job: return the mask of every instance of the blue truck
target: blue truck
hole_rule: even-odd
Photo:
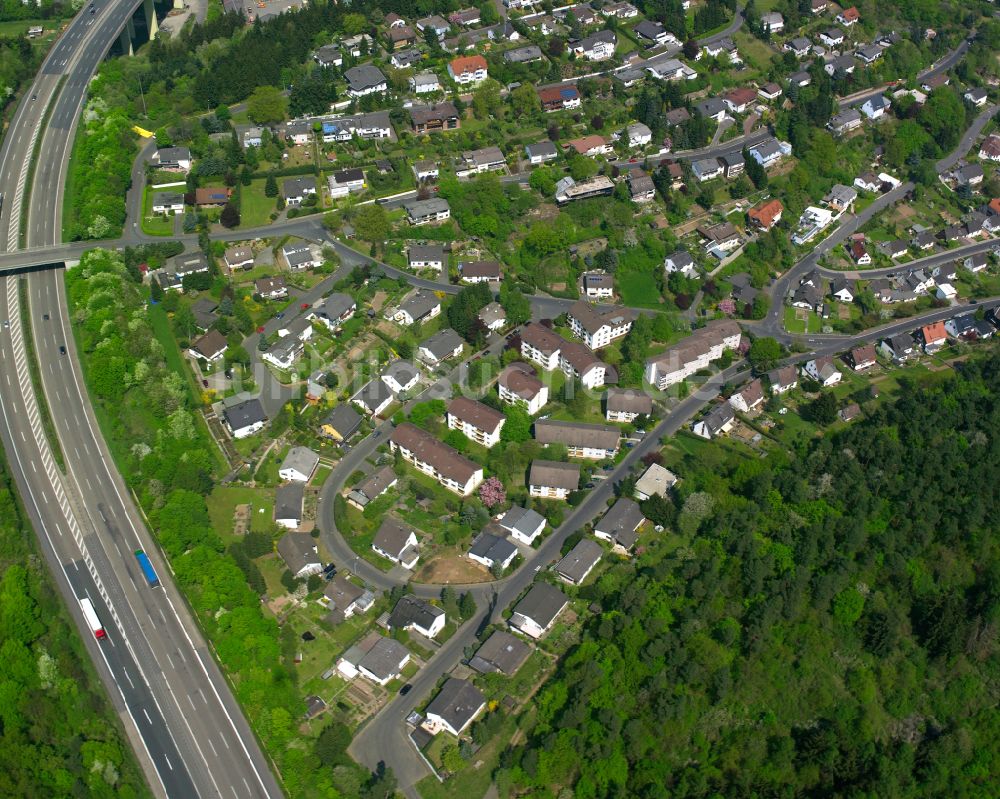
[[[151,562],[145,552],[141,549],[135,551],[135,555],[137,560],[150,587],[153,588],[160,586],[160,582]]]

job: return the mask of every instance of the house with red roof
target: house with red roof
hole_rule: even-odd
[[[774,198],[763,202],[751,208],[748,212],[748,219],[763,231],[768,231],[781,220],[783,209],[782,203],[778,199]]]

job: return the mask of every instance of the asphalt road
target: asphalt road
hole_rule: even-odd
[[[255,739],[174,584],[103,442],[86,396],[69,325],[61,270],[31,271],[27,277],[30,308],[20,306],[16,276],[2,276],[2,317],[12,322],[0,335],[1,433],[19,488],[54,574],[92,654],[155,795],[177,797],[278,797],[282,795]],[[40,134],[39,153],[28,205],[27,244],[37,250],[52,250],[61,238],[62,194],[73,134],[90,76],[138,4],[127,2],[80,14],[53,48],[13,120],[0,153],[0,188],[6,197],[0,223],[6,250],[17,248],[22,196],[27,189],[27,165]],[[29,314],[44,388],[66,464],[65,475],[55,465],[39,420],[34,389],[28,374],[20,321],[21,314]],[[90,595],[110,637],[97,643],[81,617],[77,597]],[[133,553],[139,547],[148,552],[163,585],[151,590],[144,580]],[[52,109],[47,128],[38,134],[45,108]],[[10,252],[3,257],[6,264],[26,260]]]

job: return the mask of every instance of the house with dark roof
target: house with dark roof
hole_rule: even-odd
[[[709,439],[717,437],[729,432],[735,422],[735,411],[729,403],[721,403],[716,406],[704,417],[692,426],[692,432],[703,438]]]
[[[425,720],[422,726],[433,735],[443,730],[457,737],[470,725],[475,718],[486,706],[486,698],[471,682],[456,678],[448,678],[439,692],[425,709]]]
[[[223,357],[226,351],[228,346],[226,338],[217,330],[211,330],[193,342],[189,350],[190,355],[194,357],[209,363],[215,362]]]
[[[762,382],[758,377],[748,383],[742,390],[731,395],[729,399],[729,404],[736,410],[745,413],[753,412],[762,406],[764,402],[764,395]]]
[[[427,602],[412,595],[404,595],[397,603],[390,615],[388,625],[390,629],[400,629],[417,632],[425,637],[433,639],[444,628],[446,621],[446,615],[443,610]]]
[[[296,579],[306,577],[312,574],[318,574],[322,569],[322,564],[319,558],[315,539],[308,533],[289,532],[280,538],[277,544],[277,552]]]
[[[887,358],[897,365],[904,363],[915,355],[915,344],[912,336],[905,333],[900,333],[882,340],[879,345],[879,351]]]
[[[324,590],[324,596],[328,608],[339,613],[342,619],[349,618],[362,610],[361,601],[365,594],[365,590],[351,582],[344,574],[336,574],[327,584]]]
[[[400,359],[390,363],[382,373],[380,378],[396,396],[412,390],[418,385],[421,375],[420,370],[412,363]]]
[[[512,677],[532,653],[532,647],[521,639],[504,630],[497,630],[486,640],[469,661],[469,667],[482,674],[501,673]]]
[[[394,396],[387,385],[376,377],[368,383],[351,398],[351,402],[360,406],[367,415],[374,417],[379,415],[393,403]]]
[[[512,628],[534,639],[540,638],[550,630],[556,619],[569,603],[569,599],[555,587],[545,582],[536,582],[522,599],[514,607],[508,622]]]
[[[388,87],[386,77],[378,68],[371,64],[363,64],[352,67],[344,72],[344,77],[348,84],[348,94],[353,97],[361,97],[371,94],[385,92]]]
[[[244,438],[263,429],[268,419],[259,398],[253,398],[238,403],[224,409],[223,416],[225,422],[233,437],[237,439]]]
[[[767,377],[770,389],[773,394],[781,394],[796,388],[798,383],[798,374],[794,365],[790,365],[772,370],[767,373]]]
[[[320,430],[322,436],[338,441],[347,441],[357,433],[361,426],[362,418],[350,403],[342,403],[333,408],[321,423]]]
[[[301,526],[303,515],[304,493],[304,483],[294,482],[278,486],[275,493],[274,521],[279,525],[293,530]]]
[[[408,569],[414,569],[419,557],[418,540],[415,532],[410,526],[391,516],[386,516],[383,521],[373,540],[372,549],[379,554],[396,564]]]
[[[463,349],[464,343],[460,336],[451,327],[441,330],[420,344],[418,350],[419,356],[430,365],[436,365],[447,359],[460,356]]]
[[[517,547],[502,536],[483,530],[473,539],[468,554],[470,559],[481,564],[491,570],[496,568],[501,572],[509,567],[518,553]]]
[[[600,545],[589,539],[583,538],[561,559],[553,566],[553,570],[560,579],[573,585],[579,585],[583,582],[600,560],[604,552]]]
[[[617,500],[608,512],[594,525],[594,535],[598,538],[605,540],[612,544],[613,551],[623,555],[631,552],[638,539],[638,529],[646,521],[638,505],[634,500],[624,497]]]
[[[360,510],[364,510],[366,506],[379,497],[386,491],[398,484],[398,478],[390,464],[375,471],[363,480],[352,490],[347,494],[347,502]]]

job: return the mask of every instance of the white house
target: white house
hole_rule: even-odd
[[[534,584],[528,592],[514,607],[509,623],[512,628],[534,639],[539,639],[550,630],[556,619],[569,603],[568,597],[552,585],[544,582],[539,582]]]
[[[308,482],[314,474],[319,463],[319,456],[308,447],[297,446],[290,449],[279,469],[279,477],[283,480],[297,482]]]
[[[833,359],[828,356],[825,356],[808,361],[803,368],[804,373],[810,378],[825,387],[829,387],[838,384],[842,378],[842,374],[833,364]]]
[[[414,530],[393,517],[387,516],[383,521],[374,538],[371,546],[374,551],[392,562],[408,569],[414,569],[419,557],[418,546],[418,540]]]
[[[499,442],[501,431],[506,419],[504,414],[480,402],[460,396],[451,400],[447,410],[447,425],[449,429],[458,430],[471,440],[489,449]]]
[[[513,506],[498,519],[499,526],[506,531],[515,540],[527,546],[531,546],[544,529],[547,520],[536,511],[519,506]]]
[[[861,106],[861,110],[868,119],[874,120],[884,117],[892,103],[882,93],[870,98]]]

